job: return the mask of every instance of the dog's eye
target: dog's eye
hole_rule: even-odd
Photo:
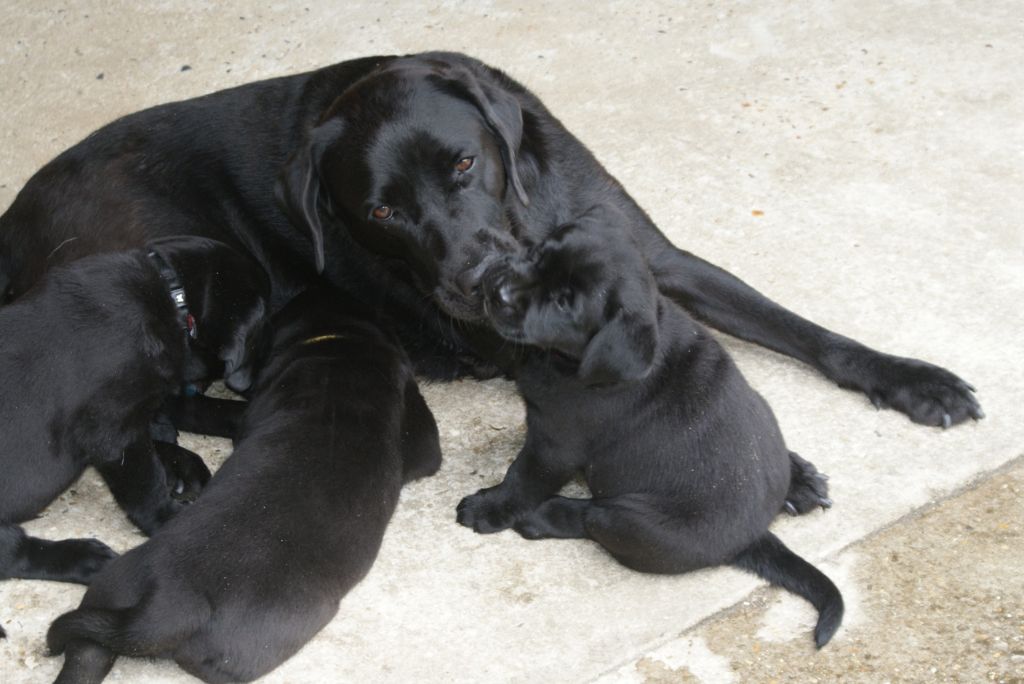
[[[394,214],[393,208],[384,204],[373,209],[371,213],[375,219],[384,221],[390,219]]]
[[[455,170],[460,173],[464,173],[470,170],[474,166],[475,162],[475,157],[465,157],[458,160],[455,165]]]

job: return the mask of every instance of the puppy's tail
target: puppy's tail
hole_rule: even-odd
[[[116,611],[101,609],[80,608],[58,617],[51,626],[47,634],[47,644],[51,655],[65,654],[64,666],[54,684],[100,684],[109,672],[117,657],[117,652],[132,652],[132,649],[124,649],[123,628],[127,618],[126,611]]]
[[[781,587],[806,599],[816,608],[819,614],[814,633],[815,645],[820,648],[830,641],[841,623],[844,612],[844,602],[838,589],[830,579],[815,567],[794,553],[771,532],[767,532],[764,536],[739,553],[731,564],[758,575],[773,585]]]

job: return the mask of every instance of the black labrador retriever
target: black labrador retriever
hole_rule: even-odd
[[[174,444],[151,439],[151,421],[167,397],[177,394],[185,383],[226,375],[228,384],[239,390],[247,386],[265,322],[270,283],[254,261],[215,241],[191,236],[153,241],[146,249],[90,256],[51,271],[23,297],[0,309],[0,506],[0,578],[29,578],[84,583],[113,555],[107,546],[95,540],[48,541],[27,536],[18,524],[37,515],[89,466],[95,466],[132,522],[149,535],[171,517],[210,477],[200,457]]]
[[[300,295],[275,318],[273,349],[255,384],[236,448],[196,501],[144,544],[108,564],[92,582],[79,608],[56,619],[48,633],[51,652],[66,655],[58,683],[101,682],[119,655],[173,658],[183,669],[207,682],[249,681],[266,674],[296,652],[337,613],[339,600],[364,577],[374,562],[404,482],[433,474],[442,462],[436,424],[417,387],[410,362],[395,338],[372,323],[373,319],[335,293],[317,289]]]
[[[830,640],[843,618],[841,593],[825,575],[788,549],[767,527],[782,509],[797,513],[831,505],[823,476],[811,464],[787,450],[772,411],[760,395],[750,387],[720,344],[672,302],[660,295],[639,250],[623,235],[622,215],[614,207],[600,206],[559,229],[523,256],[496,261],[482,276],[488,316],[503,337],[527,348],[516,379],[527,408],[526,442],[501,483],[466,498],[458,506],[458,521],[484,534],[514,526],[524,538],[587,538],[597,541],[625,566],[645,572],[680,573],[725,563],[743,568],[808,599],[820,612],[813,638],[819,648]],[[577,500],[555,494],[581,470],[594,498]]]
[[[628,216],[628,226],[652,267],[659,290],[712,326],[809,363],[841,386],[865,392],[875,405],[896,408],[920,423],[946,426],[983,415],[970,386],[952,373],[925,362],[882,354],[814,324],[775,304],[730,274],[671,244],[625,191],[529,90],[499,71],[459,53],[426,53],[402,57],[378,56],[352,60],[312,72],[260,82],[142,111],[115,121],[58,156],[30,179],[0,221],[0,285],[9,300],[18,296],[49,267],[90,253],[139,246],[152,237],[184,232],[216,238],[251,253],[272,277],[274,310],[303,288],[315,271],[323,269],[330,282],[395,315],[404,342],[422,371],[436,377],[494,372],[493,364],[503,365],[500,350],[483,320],[478,265],[491,255],[514,252],[518,243],[537,242],[593,205],[608,201]],[[284,203],[272,201],[276,189]]]

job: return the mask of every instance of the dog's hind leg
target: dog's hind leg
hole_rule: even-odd
[[[27,536],[20,526],[0,523],[0,579],[14,578],[44,580],[83,584],[88,584],[92,578],[108,561],[118,555],[99,540],[87,539],[70,539],[54,541]]]
[[[207,396],[200,394],[193,396],[178,396],[168,399],[164,406],[162,415],[168,418],[173,427],[183,431],[235,439],[242,417],[247,406],[247,402]],[[173,440],[163,439],[169,442]]]
[[[809,364],[841,387],[862,392],[879,408],[888,407],[903,412],[913,421],[921,424],[946,427],[971,419],[977,420],[985,417],[971,385],[949,371],[923,361],[881,353],[856,341],[821,327],[772,301],[730,273],[692,254],[676,248],[649,220],[638,221],[642,244],[660,291],[707,324],[729,334],[776,351]]]
[[[545,501],[532,511],[517,521],[513,528],[526,539],[559,538],[563,539],[584,538],[588,537],[584,523],[584,517],[588,508],[593,504],[591,499],[575,499],[559,496],[555,496]]]
[[[53,684],[100,684],[112,668],[117,658],[116,654],[93,642],[85,640],[76,640],[67,644],[64,651],[65,657],[63,666]]]
[[[515,530],[527,539],[556,538],[589,538],[599,543],[623,565],[642,572],[675,574],[720,563],[724,560],[708,553],[713,546],[706,537],[685,520],[664,510],[658,499],[642,494],[629,494],[605,499],[574,499],[558,496],[550,498],[516,523]]]
[[[824,509],[830,508],[834,502],[828,497],[827,476],[819,472],[814,465],[792,452],[789,452],[791,467],[791,480],[783,508],[792,515],[798,515],[807,513],[819,506]]]
[[[186,583],[173,587],[141,574],[121,576],[128,582],[112,585],[110,576],[104,575],[87,593],[82,606],[58,617],[51,625],[46,636],[47,646],[51,655],[65,654],[65,663],[58,681],[69,684],[98,683],[104,678],[118,655],[129,655],[135,657],[166,657],[210,620],[211,611],[209,603],[201,596],[190,590]],[[117,608],[111,607],[126,600],[136,601],[129,605]]]

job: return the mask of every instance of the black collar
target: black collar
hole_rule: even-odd
[[[179,321],[188,338],[193,339],[197,338],[197,329],[195,320],[188,307],[184,288],[176,271],[164,257],[153,249],[149,249],[147,255],[159,273],[167,288],[172,301],[176,308]]]

